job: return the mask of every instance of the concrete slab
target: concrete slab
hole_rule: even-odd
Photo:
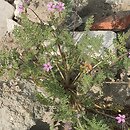
[[[94,37],[98,36],[102,36],[103,38],[103,44],[102,42],[103,47],[111,50],[115,51],[115,50],[114,46],[113,41],[116,37],[116,33],[112,31],[90,31],[89,34],[90,36],[94,36]]]

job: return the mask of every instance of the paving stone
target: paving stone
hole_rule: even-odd
[[[93,37],[99,36],[103,36],[103,44],[102,42],[103,46],[104,47],[110,49],[114,51],[115,51],[115,50],[114,46],[113,41],[116,37],[116,33],[112,31],[90,31],[89,34],[91,36],[95,36]]]

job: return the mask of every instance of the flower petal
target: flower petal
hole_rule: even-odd
[[[49,72],[51,70],[48,68],[46,68],[46,71]]]
[[[125,119],[122,119],[122,123],[126,122],[125,121]]]
[[[117,120],[121,119],[119,118],[121,117],[116,117]]]
[[[123,118],[125,118],[125,115],[120,116]]]
[[[62,8],[65,4],[63,3],[61,3]]]
[[[43,67],[47,67],[47,64],[43,64]]]
[[[120,123],[123,121],[120,119],[119,118],[117,122]]]
[[[122,115],[120,114],[117,115],[120,117],[122,117]]]

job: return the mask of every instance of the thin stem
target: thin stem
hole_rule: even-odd
[[[78,80],[82,73],[83,72],[79,72],[77,76],[75,78],[72,83],[73,84]]]
[[[35,15],[39,20],[42,25],[43,23],[42,19],[37,15],[37,14],[34,10],[28,7],[28,9],[30,9]]]
[[[84,129],[81,124],[79,119],[77,117],[77,121],[79,125],[79,126],[81,129],[79,130],[84,130]]]
[[[65,82],[68,87],[70,76],[70,72],[69,74],[68,68],[66,62],[66,58],[61,49],[60,45],[58,44],[57,43],[59,51],[62,58],[63,64],[65,68],[65,73],[66,71],[65,76],[66,74],[65,78]]]
[[[61,71],[59,66],[57,62],[56,64],[55,64],[63,80],[65,80],[65,78],[62,72]],[[46,50],[47,52],[47,49],[45,45],[43,45]],[[55,52],[53,48],[51,48],[54,52]],[[50,51],[51,56],[53,56],[51,53]],[[56,53],[58,56],[57,52]],[[57,59],[58,59],[58,58],[57,57]]]
[[[108,114],[101,112],[97,110],[95,112],[96,112],[103,115],[112,118],[112,119],[115,119],[115,117],[107,114]],[[93,110],[94,111],[94,110]]]
[[[117,82],[113,81],[115,82],[109,81],[111,82],[105,82],[103,83],[112,84],[128,84],[128,82]]]
[[[115,119],[115,117],[105,113],[99,111],[95,109],[91,109],[91,110],[87,108],[86,107],[86,112],[88,110],[89,111],[100,114],[104,116],[106,116],[110,118]]]
[[[62,72],[61,71],[59,66],[58,65],[57,63],[56,66],[63,80],[65,80],[65,78]]]
[[[62,58],[63,63],[66,63],[64,64],[66,69],[67,69],[66,60],[65,55],[63,53],[59,44],[57,44],[58,46],[59,51]]]
[[[85,74],[81,72],[80,71],[72,83],[74,83],[80,78],[82,74]],[[101,61],[95,65],[92,69],[92,70],[88,71],[86,74],[90,73],[90,72],[94,69],[100,64],[104,61]]]

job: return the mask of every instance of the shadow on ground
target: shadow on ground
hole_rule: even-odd
[[[104,83],[102,87],[97,87],[99,86],[92,87],[90,94],[93,98],[94,97],[95,100],[99,102],[104,102],[106,104],[118,104],[122,106],[129,105],[130,105],[130,89],[128,85],[129,85],[129,82],[107,82],[105,83]]]
[[[127,99],[130,95],[130,88],[128,86],[128,82],[123,82],[125,83],[105,83],[102,89],[103,93],[104,93],[104,97],[111,97],[111,100],[115,103],[123,105],[130,104],[130,101],[127,102]]]
[[[50,130],[50,127],[48,123],[47,125],[47,123],[40,120],[37,120],[36,123],[37,124],[33,126],[29,129],[27,130]]]
[[[106,4],[106,0],[96,0],[98,1],[92,0],[88,0],[86,4],[86,6],[85,6],[78,11],[78,15],[83,19],[83,24],[77,28],[76,27],[76,31],[83,31],[85,26],[84,22],[85,23],[87,19],[88,18],[91,16],[94,16],[94,22],[97,22],[105,18],[110,15],[114,14],[111,4],[107,3]]]

